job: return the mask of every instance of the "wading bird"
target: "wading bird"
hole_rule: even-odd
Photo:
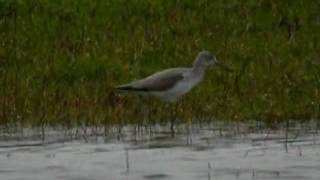
[[[130,83],[122,85],[116,87],[116,89],[122,92],[131,92],[146,95],[150,95],[158,97],[163,100],[171,102],[175,101],[180,97],[188,92],[202,80],[206,70],[209,65],[217,65],[223,68],[228,71],[233,71],[217,61],[216,57],[208,51],[201,51],[197,56],[193,63],[193,67],[187,68],[180,67],[176,68],[172,68],[160,71],[153,74],[145,78],[140,80],[134,81]]]

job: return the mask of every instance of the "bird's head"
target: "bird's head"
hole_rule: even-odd
[[[204,50],[206,51],[201,51],[198,55],[194,63],[194,65],[198,64],[197,65],[207,66],[213,64],[215,64],[217,62],[216,58],[213,54],[208,51]]]
[[[216,65],[228,71],[232,71],[231,69],[224,65],[220,63],[212,53],[206,50],[202,51],[198,54],[198,55],[193,65],[196,67],[206,67],[210,65]]]
[[[225,70],[230,72],[233,71],[233,70],[223,64],[221,64],[213,54],[208,51],[201,51],[198,55],[196,59],[193,64],[195,68],[196,67],[204,67],[204,68],[210,65],[218,65],[216,66],[220,67]]]

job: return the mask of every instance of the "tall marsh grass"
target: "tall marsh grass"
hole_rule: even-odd
[[[186,122],[218,119],[232,121],[259,120],[268,123],[281,122],[289,119],[298,120],[319,119],[320,101],[320,5],[319,1],[255,0],[201,0],[197,1],[123,0],[0,0],[0,124],[7,126],[30,125],[34,126],[45,125],[81,126],[138,123],[165,123],[173,118]],[[212,51],[218,59],[234,69],[235,73],[228,73],[214,67],[209,70],[203,82],[195,89],[176,104],[168,105],[156,99],[119,95],[113,91],[113,86],[143,77],[161,69],[176,66],[190,66],[197,53],[204,49]]]

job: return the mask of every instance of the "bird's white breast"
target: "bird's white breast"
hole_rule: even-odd
[[[171,88],[164,92],[157,92],[153,94],[159,97],[160,97],[169,101],[173,101],[177,99],[179,97],[183,95],[189,91],[202,80],[202,76],[194,76],[186,75],[185,78],[184,78],[178,82]]]

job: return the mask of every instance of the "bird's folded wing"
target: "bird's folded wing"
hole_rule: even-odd
[[[184,78],[183,74],[184,72],[183,70],[171,69],[167,70],[156,73],[144,79],[133,82],[128,84],[122,85],[117,87],[118,90],[131,91],[164,91],[169,89],[173,87],[176,83]]]

